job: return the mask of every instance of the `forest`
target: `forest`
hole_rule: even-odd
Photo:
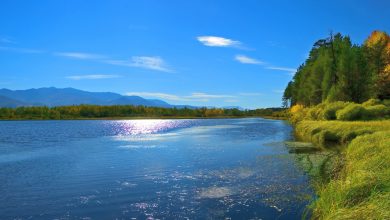
[[[353,44],[349,36],[344,36],[339,33],[333,35],[332,32],[328,38],[317,40],[311,50],[307,59],[298,69],[291,82],[289,82],[284,92],[283,99],[283,105],[287,107],[299,104],[306,106],[312,106],[324,102],[342,101],[360,103],[364,102],[372,98],[381,100],[390,99],[390,38],[387,33],[380,31],[374,31],[364,42],[362,45]]]

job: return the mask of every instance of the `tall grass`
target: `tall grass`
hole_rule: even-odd
[[[311,142],[320,147],[325,147],[333,145],[345,145],[358,136],[366,134],[371,134],[378,131],[390,130],[390,120],[382,120],[378,121],[303,121],[296,123],[295,130],[296,136],[300,139],[304,141]]]
[[[306,108],[301,105],[296,105],[291,108],[290,113],[290,121],[295,124],[301,121],[306,120],[319,120],[323,121],[332,120],[346,121],[367,120],[377,120],[390,119],[390,101],[387,100],[381,101],[375,99],[371,99],[361,104],[358,104],[350,102],[345,102],[337,101],[339,102],[322,103],[316,106]]]
[[[331,170],[330,177],[321,184],[317,184],[318,199],[312,205],[312,219],[390,219],[390,101],[381,101],[373,99],[361,104],[344,102],[324,103],[313,107],[307,108],[300,106],[290,113],[291,120],[295,127],[296,136],[301,140],[311,142],[320,148],[327,148],[334,145],[340,152],[334,156],[341,163],[333,164],[340,167]]]
[[[314,204],[313,215],[313,219],[390,219],[390,131],[382,131],[357,137],[348,145],[345,156],[345,165],[338,179],[333,179],[318,192],[319,198]]]

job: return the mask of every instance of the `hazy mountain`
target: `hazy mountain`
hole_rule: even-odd
[[[22,106],[29,106],[29,104],[24,102],[19,101],[14,99],[8,98],[10,97],[0,96],[0,107],[8,107],[12,108]]]
[[[43,106],[41,105],[50,106],[77,105],[83,104],[104,105],[138,105],[162,107],[173,107],[173,106],[161,100],[151,99],[147,99],[137,96],[123,96],[117,93],[105,92],[89,92],[71,88],[63,88],[63,89],[51,87],[49,88],[45,88],[21,90],[0,89],[0,107],[36,106]]]

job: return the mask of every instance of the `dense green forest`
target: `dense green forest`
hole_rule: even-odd
[[[144,118],[202,118],[225,117],[244,117],[259,116],[278,117],[284,114],[281,108],[271,108],[251,110],[228,109],[216,108],[196,108],[192,109],[188,108],[170,108],[150,107],[126,105],[105,106],[93,105],[79,105],[77,106],[42,107],[29,107],[7,108],[0,108],[0,119],[77,119],[100,118],[125,118],[123,117],[133,118],[137,117]]]
[[[387,33],[379,31],[374,31],[362,45],[358,45],[352,44],[350,37],[341,35],[340,33],[332,34],[327,38],[318,40],[314,45],[307,60],[298,69],[293,79],[285,89],[283,97],[284,106],[292,106],[298,104],[306,106],[310,106],[318,104],[322,102],[347,101],[361,103],[371,98],[386,99],[390,99],[390,38]]]

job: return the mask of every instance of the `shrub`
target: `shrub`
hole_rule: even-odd
[[[346,106],[346,107],[342,109],[337,111],[336,114],[337,120],[349,121],[358,120],[362,118],[364,116],[365,112],[365,108],[360,105],[361,104],[355,104],[353,103]]]
[[[370,99],[362,103],[363,108],[364,107],[367,107],[381,104],[381,101],[378,99]]]
[[[292,106],[290,110],[290,113],[293,114],[297,113],[304,109],[304,106],[300,104],[298,104],[293,106]]]
[[[365,113],[364,118],[367,119],[372,119],[383,118],[390,113],[389,108],[384,105],[380,104],[382,105],[376,105],[367,107]]]
[[[325,120],[334,120],[338,117],[336,117],[336,112],[341,109],[345,108],[348,104],[349,103],[345,102],[337,101],[339,102],[327,103],[326,107],[322,110],[322,113],[320,117]]]
[[[318,145],[322,147],[326,147],[328,145],[326,144],[334,143],[338,143],[340,139],[336,134],[330,131],[326,130],[323,130],[313,135],[313,137],[312,141]]]
[[[337,141],[339,145],[340,144],[345,144],[349,142],[358,136],[361,136],[367,134],[371,134],[377,131],[390,130],[390,120],[383,120],[379,121],[302,121],[297,124],[295,128],[295,133],[300,140],[312,142],[316,145],[320,146],[322,145],[321,140],[325,140],[329,142],[333,142]],[[319,136],[323,136],[323,138]]]
[[[296,123],[305,119],[306,115],[308,109],[303,106],[304,105],[297,104],[290,108],[291,119],[290,119],[292,123]]]
[[[390,99],[386,99],[388,100],[384,100],[382,101],[385,106],[390,107]]]
[[[315,106],[311,107],[310,107],[308,111],[307,112],[306,119],[309,120],[322,120],[323,118],[323,114],[324,108],[329,104],[327,103],[322,103]]]

